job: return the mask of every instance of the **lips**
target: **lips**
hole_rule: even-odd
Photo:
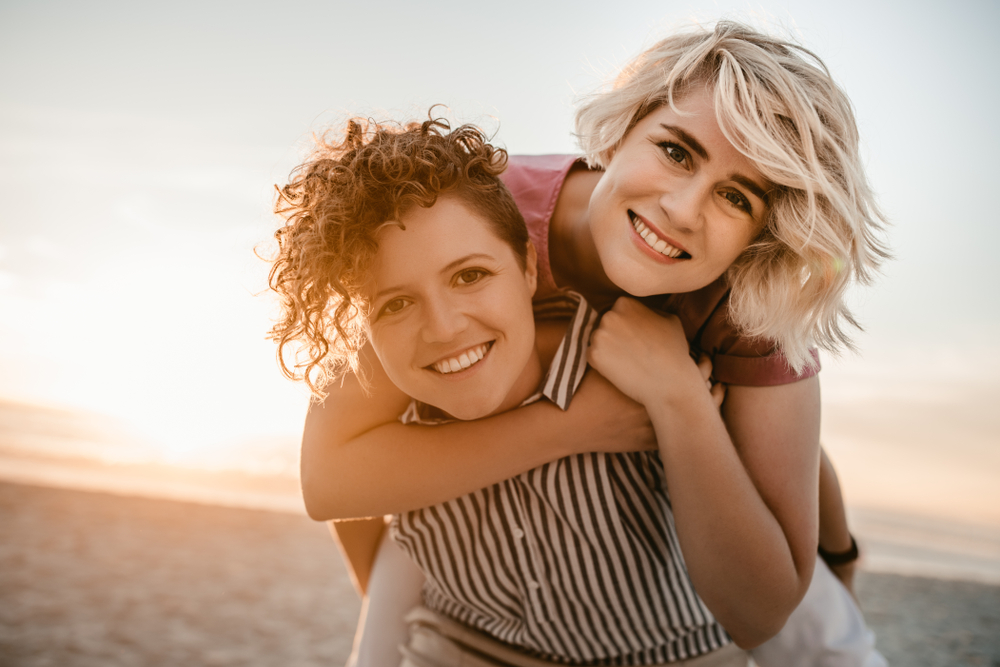
[[[448,374],[458,372],[471,367],[483,359],[492,346],[493,340],[465,350],[459,354],[448,358],[442,359],[426,367],[442,374]]]
[[[647,226],[637,214],[629,209],[628,214],[631,222],[636,231],[649,247],[655,251],[667,257],[674,259],[690,259],[691,255],[685,251],[673,245],[664,239],[658,236],[651,228]]]

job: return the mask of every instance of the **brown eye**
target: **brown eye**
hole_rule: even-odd
[[[484,276],[488,275],[486,271],[476,268],[478,269],[467,269],[460,272],[456,275],[456,283],[459,285],[470,285],[475,283],[482,279]]]
[[[658,145],[667,157],[678,164],[683,164],[688,160],[688,155],[686,151],[678,145],[672,142],[660,142]]]
[[[737,191],[724,191],[722,195],[731,205],[748,214],[752,214],[752,207],[748,199],[741,193]]]
[[[405,308],[407,304],[406,300],[402,298],[395,298],[384,304],[379,311],[378,316],[389,315],[396,314]]]

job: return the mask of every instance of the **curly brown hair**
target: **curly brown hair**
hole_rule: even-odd
[[[350,371],[359,375],[358,353],[366,342],[368,305],[362,292],[378,249],[377,231],[388,222],[397,222],[414,206],[431,207],[441,195],[455,197],[487,221],[499,238],[511,246],[524,269],[528,239],[526,226],[509,191],[498,178],[507,165],[507,151],[492,146],[479,128],[466,124],[453,130],[446,120],[433,117],[433,106],[427,121],[404,124],[356,118],[349,120],[339,139],[331,141],[326,134],[319,137],[308,160],[293,170],[288,184],[279,189],[274,209],[286,222],[275,234],[279,249],[269,274],[269,286],[281,297],[281,316],[268,335],[278,343],[277,359],[285,377],[304,381],[318,400],[326,396],[323,387]]]

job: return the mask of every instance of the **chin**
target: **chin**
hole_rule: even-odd
[[[502,401],[471,401],[467,398],[455,402],[457,404],[453,406],[441,405],[436,405],[454,418],[463,421],[471,421],[489,416],[495,412],[500,406]]]
[[[628,294],[635,297],[642,297],[667,293],[662,284],[656,284],[652,281],[644,278],[645,271],[633,264],[615,264],[605,269],[608,278],[619,288]]]

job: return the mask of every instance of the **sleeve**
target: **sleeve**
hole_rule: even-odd
[[[730,385],[753,386],[772,386],[791,383],[814,376],[819,373],[820,367],[818,353],[814,348],[811,352],[814,363],[796,374],[782,354],[776,351],[766,356],[746,356],[718,353],[713,356],[713,377],[719,382]]]
[[[509,156],[508,167],[501,177],[510,192],[527,225],[529,235],[538,253],[538,264],[539,282],[536,298],[557,292],[557,287],[551,271],[548,243],[549,225],[563,184],[569,171],[578,160],[576,156],[558,155],[543,155],[539,156]]]
[[[713,379],[726,384],[745,386],[772,386],[791,383],[816,375],[820,369],[819,357],[815,349],[811,351],[813,363],[797,374],[789,365],[786,359],[771,340],[750,338],[738,332],[729,319],[729,288],[721,278],[714,283],[696,292],[668,297],[663,308],[677,314],[681,321],[693,352],[709,354],[713,364]]]

